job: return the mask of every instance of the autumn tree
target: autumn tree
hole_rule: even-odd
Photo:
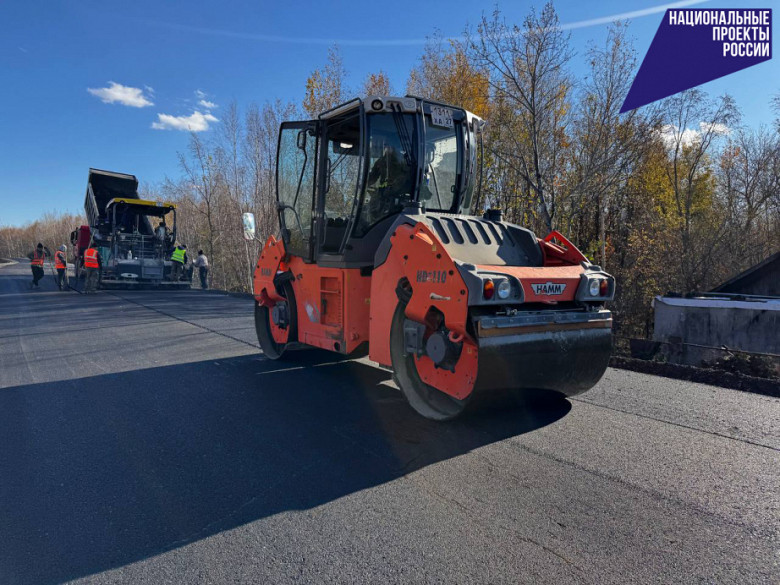
[[[669,264],[674,261],[673,244],[676,234],[663,212],[674,198],[667,176],[668,156],[665,144],[656,133],[650,136],[646,145],[639,152],[631,172],[612,194],[609,203],[606,250],[610,272],[615,276],[617,285],[615,301],[611,307],[615,316],[615,327],[619,334],[635,336],[649,336],[652,330],[652,301],[655,295],[662,294],[669,290],[678,290],[678,274]]]
[[[314,70],[309,76],[306,81],[303,107],[313,119],[322,112],[332,108],[344,102],[349,92],[346,86],[346,78],[347,74],[343,64],[343,60],[338,46],[334,45],[328,51],[326,62],[322,68]]]
[[[738,272],[760,261],[780,247],[780,230],[777,222],[780,211],[780,135],[765,127],[751,129],[742,127],[737,129],[730,138],[720,157],[718,172],[719,192],[725,206],[730,240],[735,252],[728,263],[730,272]]]
[[[407,84],[407,93],[432,99],[464,108],[483,118],[487,117],[489,112],[490,88],[487,74],[476,68],[467,56],[464,44],[451,40],[445,41],[439,33],[427,41],[423,54],[417,66],[412,69]]]
[[[507,24],[497,10],[491,17],[483,17],[475,34],[469,33],[467,44],[469,56],[479,70],[487,71],[491,91],[498,106],[491,120],[496,133],[490,147],[494,156],[518,175],[522,182],[515,186],[524,198],[529,197],[534,203],[540,226],[549,230],[555,226],[561,200],[565,170],[572,80],[566,68],[572,55],[569,45],[569,35],[561,30],[553,4],[549,1],[538,14],[533,8],[521,26]],[[517,219],[518,213],[509,208],[509,215]]]
[[[729,131],[729,126],[738,120],[738,113],[732,99],[728,95],[714,101],[699,89],[692,89],[667,98],[664,103],[664,117],[666,122],[662,129],[663,139],[667,146],[669,159],[666,174],[673,196],[672,207],[664,210],[670,221],[674,222],[678,236],[678,247],[679,261],[677,265],[681,283],[686,290],[694,290],[705,284],[708,271],[720,247],[723,223],[717,216],[722,211],[716,208],[714,196],[715,179],[712,166],[715,143]]]
[[[607,216],[611,210],[612,200],[629,178],[644,150],[650,143],[648,137],[657,123],[657,109],[653,106],[620,114],[620,109],[633,81],[636,67],[636,53],[626,34],[627,29],[625,23],[614,23],[609,29],[604,46],[591,46],[587,52],[588,74],[582,86],[573,116],[571,195],[569,219],[571,228],[584,220],[595,220],[599,261],[604,268],[607,264]],[[589,236],[589,226],[579,226],[578,233]]]
[[[364,80],[362,88],[362,96],[377,95],[392,95],[393,93],[391,84],[388,76],[386,72],[381,70],[377,73],[370,73]]]

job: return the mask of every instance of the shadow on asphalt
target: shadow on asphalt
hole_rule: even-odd
[[[418,417],[389,383],[389,373],[358,362],[334,361],[333,353],[294,352],[291,361],[273,362],[256,355],[126,372],[59,382],[0,389],[0,583],[53,583],[101,572],[171,550],[219,532],[285,511],[308,509],[393,480],[408,473],[501,440],[538,429],[563,417],[571,407],[564,398],[544,397],[523,408],[504,394],[486,398],[465,417],[450,423],[434,423]]]

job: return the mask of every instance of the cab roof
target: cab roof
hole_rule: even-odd
[[[424,102],[465,111],[469,125],[475,120],[482,124],[483,120],[469,111],[463,108],[434,100],[412,95],[400,96],[374,95],[360,96],[324,112],[319,115],[319,120],[327,120],[344,114],[363,105],[367,113],[391,112],[395,107],[399,107],[403,113],[413,113],[421,111],[421,107]]]

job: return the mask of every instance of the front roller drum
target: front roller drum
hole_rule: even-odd
[[[423,382],[418,371],[415,356],[407,352],[404,336],[404,324],[406,303],[400,301],[397,306],[392,321],[390,341],[390,351],[395,380],[402,392],[413,409],[421,415],[429,419],[442,421],[451,419],[459,415],[466,408],[470,397],[460,400],[441,391]]]
[[[470,394],[460,400],[424,382],[418,369],[420,363],[413,354],[407,353],[404,336],[405,303],[399,302],[393,318],[390,344],[392,364],[396,374],[396,381],[412,407],[423,416],[437,420],[445,420],[453,418],[462,412],[475,392],[489,390],[551,390],[566,396],[572,396],[591,389],[602,377],[608,366],[611,353],[611,319],[597,320],[573,327],[553,325],[547,328],[526,333],[497,334],[479,337],[476,381]],[[455,375],[466,375],[461,365],[455,365]],[[431,352],[431,335],[426,349],[430,356]]]
[[[607,327],[556,331],[552,330],[531,333],[479,338],[479,365],[475,390],[500,389],[519,389],[552,390],[567,396],[579,394],[593,387],[601,378],[607,369],[611,353],[611,329]]]

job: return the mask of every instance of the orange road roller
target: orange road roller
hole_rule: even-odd
[[[614,297],[615,279],[595,265],[561,234],[554,231],[541,240],[526,228],[504,221],[500,210],[489,210],[481,217],[469,214],[481,186],[481,149],[484,121],[464,109],[414,96],[357,98],[321,114],[316,120],[283,123],[279,133],[276,182],[280,235],[269,237],[257,261],[254,277],[256,331],[263,353],[271,359],[294,356],[287,349],[304,344],[351,356],[364,355],[393,371],[396,382],[414,410],[429,419],[446,420],[461,414],[475,391],[486,389],[547,389],[569,396],[588,390],[602,377],[610,358],[612,317],[604,305]],[[254,238],[255,224],[253,214],[244,214],[245,237]]]

